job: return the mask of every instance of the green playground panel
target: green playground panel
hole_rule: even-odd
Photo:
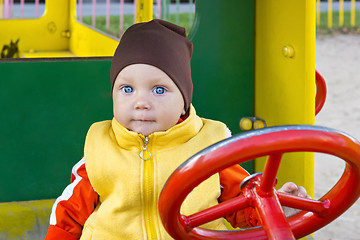
[[[87,130],[93,122],[112,118],[112,102],[110,92],[109,70],[111,62],[109,58],[90,59],[48,59],[44,60],[28,59],[20,61],[0,62],[0,107],[1,111],[0,138],[0,183],[0,202],[17,201],[54,198],[61,193],[70,180],[70,172],[73,165],[82,158],[84,142]]]
[[[255,0],[232,0],[222,1],[218,0],[210,2],[206,0],[196,0],[196,16],[193,30],[189,36],[194,45],[194,51],[192,61],[192,75],[194,83],[194,96],[193,103],[200,116],[208,118],[215,119],[225,122],[234,135],[240,132],[239,122],[242,117],[254,116],[254,59],[255,45],[254,47],[255,29]],[[253,162],[248,162],[242,165],[250,172],[254,172]]]

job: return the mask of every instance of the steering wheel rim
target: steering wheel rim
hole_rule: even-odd
[[[209,147],[198,153],[179,166],[169,178],[160,195],[159,202],[159,213],[164,226],[170,235],[176,239],[202,239],[206,238],[213,239],[267,239],[266,226],[238,231],[220,231],[204,229],[197,227],[189,227],[193,222],[192,216],[182,216],[179,211],[182,203],[191,190],[212,175],[228,167],[265,155],[275,156],[282,153],[291,152],[316,152],[334,155],[346,161],[346,166],[342,176],[329,192],[316,201],[318,205],[324,204],[319,212],[303,211],[287,219],[291,232],[295,238],[304,237],[329,223],[348,209],[360,196],[360,143],[350,136],[335,130],[323,127],[302,125],[296,126],[284,126],[261,129],[243,133],[224,140]],[[248,206],[247,196],[242,196],[238,209],[244,208]],[[275,193],[279,200],[284,202],[283,196]],[[182,188],[178,187],[178,182],[182,182]],[[270,189],[274,189],[271,185]]]

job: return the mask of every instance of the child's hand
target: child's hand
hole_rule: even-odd
[[[308,195],[307,196],[307,192],[305,188],[301,186],[297,186],[296,184],[291,182],[287,182],[277,191],[280,192],[288,194],[299,197],[302,197],[310,199],[312,198]],[[288,217],[296,214],[302,210],[300,210],[296,209],[287,207],[283,207],[283,211],[284,211],[286,217]]]

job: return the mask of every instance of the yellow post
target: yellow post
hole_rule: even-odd
[[[320,26],[320,0],[316,0],[316,25],[319,26]]]
[[[0,19],[4,18],[3,17],[3,0],[0,0]]]
[[[332,0],[328,0],[328,28],[332,28]]]
[[[137,0],[136,3],[136,23],[149,21],[153,19],[153,0]]]
[[[303,124],[314,125],[315,113],[315,41],[316,26],[315,22],[316,8],[315,0],[258,0],[256,6],[255,30],[256,34],[255,43],[255,116],[264,119],[268,126]],[[314,153],[293,153],[284,155],[278,174],[278,187],[289,180],[305,187],[311,196],[314,192]],[[255,161],[255,172],[262,172],[265,162],[261,159]]]
[[[342,27],[344,23],[344,0],[339,0],[339,27]]]
[[[352,28],[353,27],[355,26],[355,0],[351,0],[351,24],[350,22]]]

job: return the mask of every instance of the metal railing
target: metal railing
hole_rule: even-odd
[[[45,5],[42,1],[42,3],[38,0],[27,1],[23,0],[0,0],[0,19],[22,19],[29,18],[27,19],[37,18],[41,17],[45,10]]]
[[[190,29],[193,23],[195,10],[194,0],[136,0],[77,0],[76,2],[77,20],[85,24],[118,37],[131,25],[138,21],[139,13],[138,11],[143,1],[147,5],[152,4],[151,14],[152,18],[164,19],[182,26],[188,29]],[[45,11],[46,5],[45,0],[0,0],[0,19],[31,19],[41,17]],[[62,0],[57,2],[62,5]],[[57,1],[55,0],[46,0],[49,1]]]
[[[114,1],[106,0],[78,0],[77,5],[77,11],[78,21],[82,22],[93,27],[119,37],[127,28],[139,20],[139,14],[138,9],[140,0],[133,0],[132,2],[121,0]],[[164,19],[182,26],[188,29],[190,29],[193,23],[195,10],[194,0],[189,0],[185,2],[178,0],[159,0],[155,1],[151,0],[142,0],[145,2],[154,4],[150,12],[153,18]]]
[[[356,28],[360,27],[360,2],[355,0],[340,0],[334,1],[336,0],[330,0],[324,1],[316,0],[316,23],[318,28],[330,29],[337,28]]]

